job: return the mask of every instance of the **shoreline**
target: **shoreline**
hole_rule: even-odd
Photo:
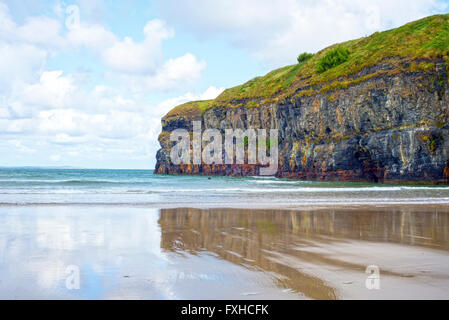
[[[93,203],[74,202],[72,203],[0,203],[0,207],[4,208],[7,207],[127,207],[140,208],[163,209],[227,209],[260,210],[277,210],[281,211],[300,210],[314,210],[345,209],[358,210],[363,209],[370,210],[386,208],[421,209],[449,209],[449,202],[440,202],[428,203],[420,202],[416,203],[406,202],[389,202],[367,203],[344,203],[338,202],[295,204],[246,204],[240,203],[234,204],[214,202],[216,203],[203,203],[201,204],[188,202],[170,203],[119,203],[103,202]]]
[[[287,181],[305,182],[324,183],[352,183],[356,184],[360,183],[365,184],[370,184],[374,186],[392,186],[421,187],[419,186],[428,187],[449,187],[449,178],[432,181],[418,180],[384,179],[377,182],[367,179],[343,179],[340,177],[323,179],[307,177],[308,178],[302,178],[286,175],[276,175],[272,176],[254,175],[222,174],[200,173],[184,173],[180,174],[176,173],[159,173],[154,169],[149,169],[152,170],[154,175],[163,176],[184,177],[182,176],[199,177],[211,177],[209,178],[217,177],[240,178],[260,178],[277,179]]]

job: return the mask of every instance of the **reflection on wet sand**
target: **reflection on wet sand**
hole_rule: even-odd
[[[449,208],[422,206],[374,208],[349,208],[284,211],[280,210],[216,209],[156,209],[143,206],[0,206],[0,299],[311,299],[335,299],[358,298],[377,299],[426,298],[449,299]],[[365,285],[367,277],[365,270],[369,264],[380,267],[380,290],[368,290]],[[80,290],[68,290],[66,283],[68,265],[80,268]]]
[[[204,252],[212,252],[225,260],[247,268],[265,272],[272,275],[278,287],[292,290],[312,299],[334,299],[344,297],[382,297],[386,298],[419,297],[419,292],[406,292],[417,285],[411,279],[429,284],[433,283],[432,275],[444,279],[437,291],[428,293],[437,298],[449,298],[448,252],[449,248],[449,212],[447,208],[404,207],[386,208],[295,211],[218,209],[162,209],[159,222],[161,229],[161,248],[169,252],[196,254]],[[365,269],[371,262],[380,265],[385,283],[394,289],[376,296],[364,287]],[[344,286],[355,283],[359,285],[356,289]],[[427,264],[419,259],[424,253]],[[427,270],[424,265],[433,270]]]

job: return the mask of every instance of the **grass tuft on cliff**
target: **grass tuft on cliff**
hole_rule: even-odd
[[[197,112],[203,112],[209,108],[216,106],[238,107],[244,105],[248,107],[256,107],[263,103],[267,103],[298,94],[314,94],[322,90],[336,90],[364,80],[364,78],[353,77],[362,70],[388,60],[405,60],[411,63],[413,70],[425,71],[434,68],[430,60],[443,56],[449,65],[449,14],[436,15],[412,22],[398,28],[382,32],[376,32],[370,36],[333,45],[320,51],[315,54],[302,57],[299,63],[272,71],[263,77],[257,77],[241,85],[226,90],[214,100],[190,103],[179,106],[172,110],[169,114],[179,114],[192,112],[192,108],[197,108]]]
[[[314,54],[305,52],[301,54],[297,57],[297,59],[298,63],[302,63],[308,61],[306,60],[310,60],[313,56],[313,55]]]
[[[350,54],[348,49],[342,47],[338,47],[334,49],[327,52],[318,62],[317,71],[318,73],[322,73],[339,65],[345,62],[349,59]]]

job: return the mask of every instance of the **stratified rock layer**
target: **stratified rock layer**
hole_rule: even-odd
[[[448,80],[445,59],[426,61],[435,67],[428,70],[406,71],[410,61],[385,62],[359,72],[354,78],[364,76],[367,80],[356,83],[344,89],[322,93],[301,95],[301,88],[291,96],[276,102],[261,103],[258,107],[248,107],[247,101],[234,101],[235,107],[217,105],[204,111],[193,109],[183,114],[170,114],[162,119],[162,132],[159,138],[162,148],[157,154],[156,174],[258,175],[259,169],[257,165],[173,165],[170,160],[170,149],[173,145],[169,138],[171,130],[183,128],[192,133],[192,120],[202,121],[202,128],[230,129],[258,128],[279,130],[279,164],[278,177],[312,180],[390,182],[414,182],[447,183],[449,178],[449,101]],[[379,72],[397,69],[398,63],[405,67],[399,72]]]

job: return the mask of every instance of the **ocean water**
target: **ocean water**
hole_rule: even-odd
[[[269,207],[278,208],[286,206],[347,204],[361,205],[366,204],[449,204],[449,186],[407,185],[389,185],[361,183],[313,182],[261,177],[180,176],[154,175],[152,170],[105,170],[83,169],[44,169],[8,168],[0,170],[0,205],[70,204],[144,205],[158,207],[177,207],[182,206],[193,207]]]

